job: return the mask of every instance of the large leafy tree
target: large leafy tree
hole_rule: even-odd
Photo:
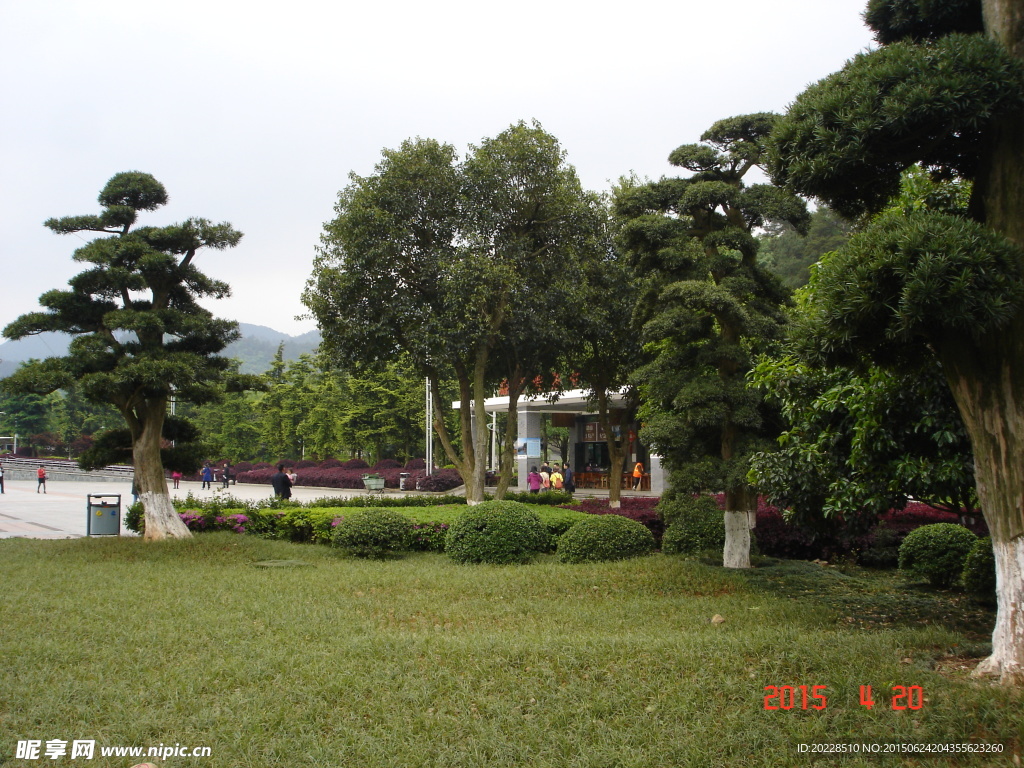
[[[579,384],[587,393],[591,405],[605,434],[610,464],[609,479],[609,506],[616,509],[621,503],[622,472],[629,447],[628,433],[637,413],[639,395],[630,377],[643,361],[638,316],[635,312],[638,294],[634,272],[627,255],[618,249],[608,248],[602,257],[587,263],[584,287],[585,294],[579,310],[578,321],[582,331],[568,337],[565,347],[569,370],[578,376]]]
[[[654,358],[637,372],[644,402],[641,412],[646,440],[658,449],[672,472],[673,487],[686,492],[724,491],[726,532],[724,562],[727,567],[749,567],[750,527],[758,499],[747,479],[749,459],[775,427],[760,396],[744,385],[752,351],[780,335],[788,293],[756,260],[758,245],[752,231],[768,221],[785,220],[803,230],[808,220],[804,202],[777,187],[763,184],[745,185],[744,177],[763,160],[764,143],[777,117],[763,113],[729,118],[715,123],[701,138],[701,144],[682,145],[669,156],[672,163],[693,173],[687,178],[664,179],[647,185],[624,184],[617,192],[616,211],[623,220],[621,239],[648,285],[638,304],[645,320],[643,335]]]
[[[197,432],[187,421],[167,416],[169,397],[201,403],[214,399],[223,387],[230,361],[216,354],[238,335],[235,323],[217,319],[197,302],[200,298],[228,296],[227,284],[206,277],[192,262],[203,248],[223,249],[234,246],[242,236],[229,225],[194,219],[166,227],[135,227],[138,212],[154,210],[167,202],[166,188],[148,173],[128,172],[113,176],[98,196],[103,213],[48,220],[45,225],[58,234],[94,232],[102,234],[74,252],[74,260],[91,265],[69,281],[69,290],[50,290],[39,298],[44,311],[25,314],[6,327],[3,334],[12,340],[47,331],[61,331],[74,336],[67,356],[33,361],[4,381],[7,389],[45,394],[75,382],[85,398],[113,405],[125,420],[126,428],[105,431],[79,462],[88,468],[128,459],[134,464],[136,484],[145,509],[146,539],[191,536],[170,503],[163,467],[193,471],[202,457],[195,440]],[[174,440],[174,447],[163,446],[163,439]]]
[[[809,308],[823,360],[853,364],[861,357],[886,366],[915,364],[935,356],[966,425],[973,450],[978,497],[991,533],[996,560],[998,609],[992,655],[979,669],[1009,683],[1024,683],[1024,449],[1024,67],[1024,0],[957,0],[943,4],[921,0],[871,0],[866,16],[882,46],[852,59],[844,68],[800,94],[773,138],[773,175],[776,180],[824,201],[845,215],[866,217],[881,211],[898,191],[901,171],[918,162],[937,176],[971,179],[974,187],[966,216],[927,208],[879,215],[823,268],[815,301]]]
[[[444,419],[445,404],[436,398],[434,424],[444,449],[464,479],[470,502],[483,500],[487,441],[485,399],[511,368],[497,364],[494,353],[502,341],[523,351],[522,337],[539,328],[560,328],[570,316],[578,263],[593,238],[587,231],[598,224],[593,197],[583,192],[556,139],[536,124],[519,123],[473,149],[462,162],[453,147],[430,140],[406,141],[399,150],[387,150],[371,177],[355,177],[339,196],[335,219],[326,224],[314,272],[303,298],[324,332],[325,348],[349,365],[381,365],[403,353],[438,393],[443,379],[455,380],[461,401],[459,451]],[[536,361],[520,358],[524,373],[538,366]],[[515,391],[526,376],[510,379]]]

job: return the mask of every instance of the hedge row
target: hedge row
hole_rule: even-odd
[[[352,503],[362,501],[363,505],[328,506],[270,505],[245,507],[232,505],[210,504],[179,510],[179,515],[190,529],[197,532],[224,530],[298,542],[330,543],[338,521],[353,515],[375,509],[398,508],[413,522],[413,550],[442,552],[448,528],[467,510],[466,504],[456,504],[427,506],[366,504],[367,499],[352,499]],[[539,506],[534,509],[550,538],[552,551],[555,540],[580,520],[589,518],[587,514],[559,508]],[[135,505],[126,517],[126,527],[137,532],[142,532],[141,505]]]

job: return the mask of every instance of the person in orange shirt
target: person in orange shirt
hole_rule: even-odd
[[[644,472],[644,465],[638,461],[636,463],[632,473],[633,479],[633,490],[635,491],[639,489]]]
[[[41,487],[43,493],[46,494],[46,481],[47,477],[45,468],[44,466],[40,466],[37,471],[37,476],[38,480],[37,487],[37,493],[39,493]]]

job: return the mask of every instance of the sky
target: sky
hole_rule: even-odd
[[[113,174],[134,169],[152,174],[168,188],[170,203],[140,217],[139,224],[160,226],[196,216],[230,223],[245,235],[234,250],[201,252],[196,265],[232,286],[232,297],[206,304],[216,315],[296,335],[316,328],[299,299],[310,273],[320,234],[350,173],[371,174],[383,148],[396,148],[408,137],[434,138],[462,151],[520,120],[536,120],[558,138],[586,188],[603,192],[629,172],[653,179],[676,173],[666,158],[680,144],[694,143],[715,120],[744,113],[783,111],[804,87],[828,75],[873,42],[860,17],[866,0],[721,0],[710,2],[531,0],[500,4],[469,0],[355,2],[351,0],[271,2],[256,0],[0,0],[0,325],[37,308],[40,294],[61,287],[83,267],[70,258],[88,235],[55,235],[41,224],[52,217],[99,213],[96,195]]]

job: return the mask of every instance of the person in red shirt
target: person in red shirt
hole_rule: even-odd
[[[47,477],[45,467],[41,465],[37,471],[38,484],[37,482],[37,493],[39,493],[41,488],[43,493],[46,494],[46,481]]]

